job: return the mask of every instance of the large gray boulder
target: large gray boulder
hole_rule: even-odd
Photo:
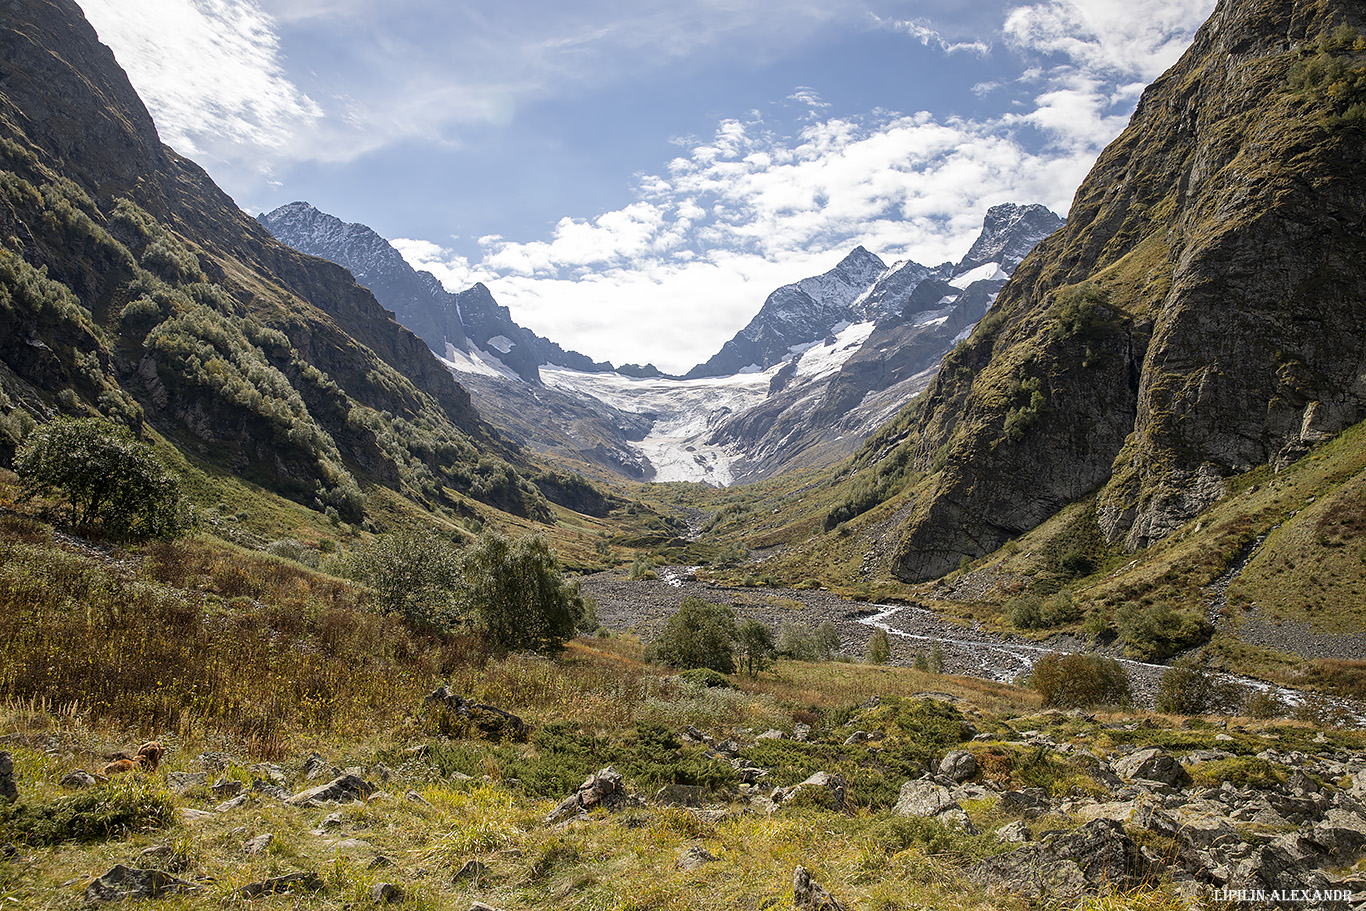
[[[945,823],[957,826],[970,833],[975,833],[975,828],[959,804],[952,796],[948,789],[930,779],[926,778],[906,782],[902,787],[893,812],[900,816],[933,818]]]
[[[569,796],[553,811],[546,817],[545,824],[554,824],[576,817],[597,806],[613,809],[625,806],[631,799],[626,790],[622,775],[609,765],[589,776],[573,795]]]
[[[1125,833],[1121,824],[1108,819],[1095,819],[1074,831],[1050,836],[1011,853],[989,858],[970,868],[971,875],[986,885],[1001,887],[1027,898],[1068,901],[1109,889],[1120,890],[1135,888],[1149,880],[1155,872],[1136,843]]]
[[[978,764],[975,757],[971,752],[964,750],[949,752],[940,763],[939,774],[959,783],[968,781],[975,777],[978,771]]]
[[[376,791],[376,786],[356,775],[344,774],[323,785],[298,793],[287,801],[295,806],[317,805],[329,802],[343,803],[364,800]]]
[[[142,900],[157,898],[197,891],[199,886],[179,879],[162,871],[129,867],[121,864],[114,867],[88,885],[85,891],[85,898],[88,903],[96,903],[118,901],[127,899]]]
[[[1190,776],[1176,758],[1159,748],[1146,748],[1116,759],[1112,764],[1115,773],[1126,781],[1153,781],[1173,787],[1182,787],[1189,783]]]

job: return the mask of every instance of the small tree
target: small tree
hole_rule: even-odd
[[[776,647],[778,654],[784,655],[794,660],[803,661],[811,661],[816,659],[818,655],[815,638],[810,630],[806,626],[788,621],[784,621],[780,626]]]
[[[734,612],[726,605],[708,602],[696,597],[684,599],[678,611],[670,617],[660,635],[651,643],[646,656],[648,660],[683,669],[706,667],[728,675],[736,671],[733,651],[737,636]]]
[[[773,634],[767,625],[754,619],[747,619],[737,627],[736,650],[745,673],[752,678],[757,677],[759,673],[771,665],[776,652]]]
[[[72,528],[98,531],[116,540],[176,536],[189,527],[190,511],[175,474],[168,469],[150,445],[136,439],[126,428],[102,418],[60,418],[31,432],[17,451],[14,466],[28,496],[58,494],[67,500]]]
[[[888,661],[890,654],[889,642],[886,631],[881,629],[875,629],[868,643],[866,651],[866,658],[869,663],[876,664],[884,664]]]
[[[586,607],[578,585],[563,579],[558,564],[545,539],[538,535],[523,537],[514,542],[494,532],[485,532],[466,552],[462,561],[463,584],[461,600],[467,614],[473,617],[494,647],[503,651],[528,649],[539,652],[558,652],[566,641],[574,637],[581,622],[585,619]]]

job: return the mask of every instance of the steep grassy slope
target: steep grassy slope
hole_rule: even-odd
[[[949,357],[923,401],[899,422],[905,438],[884,436],[885,450],[908,446],[914,466],[935,476],[903,527],[895,568],[909,581],[935,578],[1039,524],[1067,504],[1103,488],[1097,519],[1108,540],[1135,549],[1161,539],[1220,496],[1230,475],[1297,454],[1366,416],[1366,274],[1366,237],[1358,229],[1366,212],[1366,148],[1360,130],[1363,4],[1355,0],[1326,0],[1293,6],[1261,0],[1224,0],[1181,61],[1146,91],[1128,130],[1108,148],[1078,192],[1066,227],[1043,243],[1022,265],[971,338]]]
[[[497,438],[472,408],[467,394],[412,333],[401,327],[341,268],[285,248],[235,206],[200,169],[160,143],[150,118],[115,61],[71,1],[23,0],[0,9],[0,41],[6,72],[0,91],[0,410],[7,417],[0,444],[11,452],[26,419],[96,410],[141,430],[144,422],[194,456],[348,521],[365,517],[365,486],[379,484],[432,508],[469,513],[471,500],[522,517],[549,521],[552,511],[521,455]],[[556,496],[566,485],[551,482],[542,487]]]

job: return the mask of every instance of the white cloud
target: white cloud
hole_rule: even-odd
[[[262,149],[283,148],[299,128],[316,120],[322,113],[318,105],[288,80],[280,64],[274,21],[252,0],[78,0],[103,42],[111,46],[156,120],[163,141],[185,155],[198,155],[224,143]]]
[[[906,33],[926,47],[934,47],[947,54],[961,53],[965,52],[979,56],[984,56],[990,52],[991,46],[989,42],[982,40],[967,42],[951,42],[924,20],[904,20],[884,19],[874,16],[879,25]]]
[[[1012,9],[1003,27],[1007,39],[1020,48],[1064,56],[1089,71],[1127,73],[1149,83],[1173,64],[1189,44],[1191,34],[1209,17],[1214,5],[1213,0],[1192,0],[1176,3],[1165,0],[1087,0],[1084,4],[1075,0],[1049,0]]]

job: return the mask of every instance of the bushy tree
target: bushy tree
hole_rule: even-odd
[[[67,501],[71,526],[122,540],[175,536],[189,527],[190,511],[175,474],[167,468],[150,445],[135,438],[127,428],[101,418],[61,418],[33,430],[17,450],[14,465],[28,495],[59,495]]]
[[[1045,707],[1080,708],[1102,705],[1128,705],[1131,701],[1131,691],[1129,678],[1122,665],[1115,659],[1097,655],[1048,653],[1037,660],[1029,676],[1029,686],[1041,695]]]
[[[1236,710],[1242,701],[1243,693],[1236,683],[1224,680],[1211,670],[1203,657],[1187,656],[1177,661],[1160,679],[1155,702],[1158,710],[1166,713],[1186,715],[1209,714]]]
[[[830,660],[841,645],[840,637],[833,621],[825,620],[818,626],[814,636],[817,656],[820,660]]]
[[[745,673],[752,678],[771,665],[776,654],[774,638],[771,630],[765,623],[752,619],[746,619],[737,627],[736,650]]]
[[[385,611],[400,614],[414,629],[445,629],[459,621],[458,596],[462,580],[460,550],[452,541],[427,528],[409,527],[394,533],[375,538],[349,555],[346,574],[370,586],[377,594],[380,604]]]
[[[461,599],[467,611],[492,645],[502,651],[529,650],[540,652],[558,652],[565,642],[574,637],[588,612],[578,584],[564,580],[558,564],[545,539],[539,535],[526,536],[514,541],[494,532],[485,532],[466,552],[462,561],[463,582]]]
[[[734,650],[737,634],[734,611],[726,605],[708,602],[694,596],[684,600],[679,609],[666,623],[665,627],[647,650],[647,660],[683,669],[705,667],[726,674],[735,673]]]

